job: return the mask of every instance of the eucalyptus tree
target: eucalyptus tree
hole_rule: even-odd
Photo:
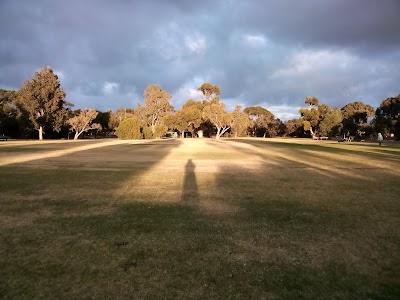
[[[388,134],[394,134],[398,140],[400,137],[400,94],[394,97],[390,97],[382,101],[379,107],[377,108],[375,117],[374,122],[377,130],[383,133]]]
[[[238,104],[235,108],[234,112],[232,114],[232,123],[231,128],[233,133],[235,137],[242,136],[246,135],[248,128],[251,124],[251,120],[249,118],[248,114],[242,111],[242,107]]]
[[[66,122],[71,128],[70,130],[75,132],[74,140],[77,140],[80,135],[84,132],[86,132],[90,130],[95,129],[101,130],[102,126],[98,123],[92,123],[95,118],[97,117],[98,113],[99,112],[94,109],[86,109],[88,110],[83,110],[77,115],[67,120],[67,122]]]
[[[209,83],[203,83],[199,88],[198,86],[197,90],[201,91],[207,101],[211,100],[214,98],[218,97],[221,93],[220,89],[218,85],[213,85]]]
[[[375,113],[374,109],[371,105],[358,101],[347,104],[341,110],[343,118],[342,125],[343,123],[343,130],[353,135],[361,135],[365,128],[368,124],[368,118],[374,117]]]
[[[244,111],[254,123],[254,130],[256,133],[260,133],[260,131],[264,138],[268,135],[268,128],[269,126],[273,121],[275,117],[270,111],[260,106],[253,106],[249,107],[245,107]]]
[[[177,129],[181,134],[183,139],[184,135],[184,132],[187,131],[191,132],[192,136],[194,136],[196,131],[199,127],[203,121],[202,114],[202,109],[204,106],[201,101],[195,101],[190,99],[183,105],[181,109],[177,111],[173,114],[166,115],[164,118],[164,124],[171,129]]]
[[[0,89],[0,134],[4,134],[9,135],[11,134],[15,136],[19,134],[19,129],[22,117],[21,111],[17,105],[16,100],[18,93],[17,91]]]
[[[172,96],[171,94],[164,90],[158,85],[151,84],[144,90],[144,99],[145,105],[143,108],[139,103],[137,110],[138,115],[139,119],[144,117],[147,126],[151,128],[153,134],[155,134],[157,130],[156,125],[162,125],[162,120],[164,116],[174,111],[173,107],[170,103]]]
[[[67,117],[68,106],[72,106],[73,105],[65,100],[65,93],[61,86],[60,82],[57,76],[50,67],[43,67],[40,71],[36,72],[33,79],[25,82],[18,94],[18,102],[28,115],[30,120],[34,127],[39,133],[39,140],[42,140],[46,130],[50,130],[59,132]]]
[[[328,135],[333,135],[339,133],[341,126],[342,116],[341,111],[337,108],[332,108],[325,104],[320,104],[318,98],[313,96],[308,96],[305,100],[305,104],[309,105],[309,108],[301,108],[299,111],[301,115],[301,119],[303,120],[303,127],[305,131],[309,131],[312,136],[319,135],[327,136]]]
[[[218,139],[226,132],[232,127],[233,117],[232,113],[225,112],[225,103],[220,102],[218,98],[214,98],[204,107],[203,112],[203,116],[204,120],[211,122],[215,126],[217,130],[216,135],[216,139]]]

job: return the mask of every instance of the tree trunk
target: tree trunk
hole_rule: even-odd
[[[43,128],[41,125],[39,128],[39,140],[43,140]]]
[[[217,126],[217,130],[216,139],[219,139],[220,137],[221,132],[220,134],[221,131],[221,128],[218,128]]]
[[[310,127],[310,132],[313,138],[315,135],[315,134],[311,126]]]

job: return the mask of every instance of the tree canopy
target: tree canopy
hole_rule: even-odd
[[[34,127],[39,133],[39,139],[43,140],[43,135],[46,129],[50,129],[54,131],[59,131],[64,123],[67,115],[67,107],[73,105],[65,100],[65,93],[61,86],[57,76],[50,67],[44,67],[38,72],[36,72],[33,79],[26,82],[18,93],[18,102],[27,113]]]
[[[87,109],[89,110],[84,110],[82,111],[77,115],[67,120],[67,124],[71,126],[71,131],[75,131],[75,135],[74,137],[75,141],[83,132],[86,132],[92,129],[100,129],[102,128],[100,124],[98,123],[92,123],[93,120],[97,117],[98,113],[96,110],[92,109]]]
[[[211,100],[211,99],[219,96],[221,92],[219,86],[210,84],[211,83],[203,83],[197,90],[201,91],[204,96],[206,100]]]
[[[144,93],[144,97],[145,107],[138,105],[137,112],[140,118],[144,119],[149,127],[151,128],[154,135],[156,131],[156,125],[162,125],[162,118],[169,113],[172,113],[174,110],[173,106],[169,103],[172,97],[173,96],[164,90],[158,85],[151,84],[145,89]]]

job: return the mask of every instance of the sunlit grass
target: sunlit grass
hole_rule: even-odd
[[[136,142],[63,142],[43,144],[31,141],[16,145],[5,143],[0,144],[0,229],[0,297],[7,299],[68,298],[137,298],[188,299],[237,298],[241,299],[302,298],[316,299],[327,298],[377,298],[394,299],[400,296],[400,245],[399,236],[400,152],[397,144],[339,144],[335,142],[281,139],[179,140]]]

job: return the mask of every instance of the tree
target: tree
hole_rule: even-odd
[[[114,112],[110,112],[109,128],[112,130],[116,129],[123,120],[130,118],[135,118],[137,119],[135,111],[133,109],[125,108],[121,108]]]
[[[170,114],[164,117],[164,124],[171,129],[177,129],[181,134],[182,138],[184,138],[184,132],[187,131],[191,132],[192,136],[194,136],[197,129],[198,129],[202,122],[202,111],[203,103],[200,101],[197,102],[193,100],[188,100],[182,107],[181,109],[177,111],[173,114]]]
[[[258,106],[254,106],[250,107],[245,107],[244,111],[254,122],[255,127],[254,130],[257,133],[261,133],[265,139],[268,132],[268,130],[269,126],[274,119],[274,115],[268,110],[262,107]]]
[[[19,129],[22,119],[23,115],[21,111],[17,105],[16,100],[18,93],[17,91],[0,89],[0,134],[11,135],[15,136],[19,135]]]
[[[84,110],[82,111],[77,115],[67,120],[67,124],[71,126],[71,131],[75,131],[74,141],[75,140],[77,140],[80,135],[84,132],[86,132],[92,129],[100,129],[101,131],[102,126],[98,123],[92,123],[93,120],[97,117],[98,113],[95,109],[87,109],[89,110]]]
[[[174,110],[173,106],[169,102],[172,97],[169,93],[162,89],[159,85],[155,85],[151,84],[145,89],[144,94],[144,98],[145,106],[143,110],[139,104],[138,107],[138,112],[146,117],[147,125],[152,129],[153,135],[156,130],[155,126],[162,124],[162,118],[169,113],[173,112]]]
[[[242,136],[246,134],[247,130],[251,123],[248,115],[245,113],[241,111],[241,107],[242,106],[238,105],[232,114],[232,127],[231,125],[232,133],[236,136],[234,137]]]
[[[121,122],[116,130],[116,135],[121,139],[142,139],[142,135],[140,131],[140,125],[138,121],[134,118],[130,118],[126,119]]]
[[[268,125],[267,131],[269,137],[274,137],[281,136],[285,135],[286,131],[286,127],[285,125],[280,119],[276,118],[275,117]]]
[[[299,111],[303,120],[303,126],[305,131],[310,131],[313,137],[316,133],[319,122],[320,117],[320,113],[317,107],[319,103],[318,98],[314,96],[307,96],[305,100],[305,104],[309,105],[310,109],[302,108]]]
[[[216,135],[216,139],[219,139],[225,132],[231,128],[232,122],[232,113],[225,112],[225,103],[220,102],[218,98],[215,98],[205,106],[203,110],[203,115],[204,119],[209,121],[216,127],[217,131]]]
[[[60,130],[67,116],[67,107],[73,105],[65,100],[65,93],[61,86],[57,76],[50,67],[44,67],[38,72],[36,72],[32,80],[25,82],[18,94],[18,101],[29,116],[29,118],[35,128],[39,133],[39,140],[43,140],[43,135],[45,131],[50,129],[57,132]]]
[[[301,108],[299,111],[303,122],[303,127],[305,131],[310,131],[311,135],[313,136],[318,134],[323,136],[332,135],[339,133],[341,126],[342,116],[341,111],[337,108],[332,108],[325,104],[319,104],[318,98],[313,96],[307,96],[304,103],[309,105],[309,109],[305,108]]]
[[[305,104],[309,105],[310,106],[315,106],[315,107],[319,106],[319,101],[317,97],[313,96],[307,96],[305,100]]]
[[[400,138],[400,94],[395,97],[386,98],[388,99],[382,101],[379,107],[377,108],[375,117],[374,122],[377,131],[381,132],[387,135],[394,134],[398,140]]]
[[[286,130],[286,134],[293,137],[303,137],[304,135],[303,120],[299,118],[297,119],[292,119],[285,122]]]
[[[339,134],[341,130],[342,126],[341,121],[342,123],[342,115],[341,110],[340,110],[336,107],[332,109],[328,106],[324,106],[324,112],[322,113],[320,112],[321,119],[320,120],[318,128],[319,130],[319,134],[322,136],[330,136]]]
[[[201,91],[205,97],[206,100],[210,100],[219,96],[221,92],[219,86],[210,84],[211,83],[203,83],[197,90]]]
[[[353,102],[346,105],[341,109],[342,114],[343,118],[342,125],[343,123],[343,130],[348,133],[355,136],[357,135],[361,136],[365,132],[365,128],[368,122],[368,118],[374,116],[375,112],[374,108],[370,105],[357,101],[358,102]]]

